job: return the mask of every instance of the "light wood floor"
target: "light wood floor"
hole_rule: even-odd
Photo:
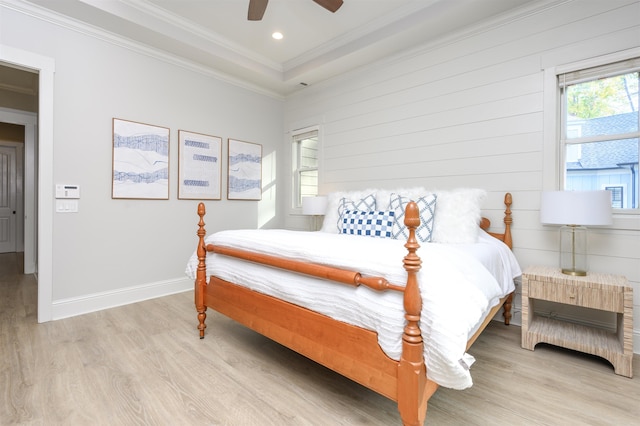
[[[191,293],[185,293],[40,325],[36,323],[36,284],[33,277],[17,274],[16,254],[0,254],[0,424],[5,425],[314,425],[400,425],[399,417],[394,403],[264,338],[213,312],[209,313],[206,339],[197,339],[197,322]],[[617,376],[610,365],[600,359],[542,345],[532,352],[519,348],[520,328],[492,323],[470,350],[478,360],[472,368],[475,385],[468,390],[458,391],[440,388],[431,400],[426,421],[431,425],[625,425],[640,424],[640,359],[634,358],[634,380]]]

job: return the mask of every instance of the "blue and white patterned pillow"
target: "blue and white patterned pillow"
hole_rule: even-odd
[[[416,237],[421,242],[431,242],[433,230],[437,196],[435,193],[420,197],[416,201],[419,210],[420,224],[416,231]],[[395,220],[392,234],[392,238],[399,239],[407,239],[409,235],[409,231],[404,223],[406,205],[412,200],[395,193],[391,193],[389,209],[395,212]]]
[[[343,217],[344,213],[349,210],[352,211],[358,210],[361,211],[374,211],[376,208],[376,199],[374,194],[370,194],[365,197],[357,201],[352,200],[347,198],[342,198],[338,205],[338,219],[337,224],[338,232],[342,234],[342,229]]]
[[[395,221],[393,211],[370,211],[346,210],[342,216],[342,234],[358,235],[385,238],[392,237],[392,231]]]

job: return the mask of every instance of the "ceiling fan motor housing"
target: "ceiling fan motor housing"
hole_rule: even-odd
[[[269,0],[249,0],[248,16],[248,20],[253,21],[260,21],[263,17]],[[313,1],[327,10],[334,13],[342,6],[344,0],[313,0]]]

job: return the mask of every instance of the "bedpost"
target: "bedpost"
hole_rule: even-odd
[[[506,193],[504,199],[504,203],[506,207],[504,219],[505,228],[504,237],[504,242],[508,247],[512,249],[513,247],[512,234],[511,236],[512,213],[510,207],[512,204],[512,197],[511,193]],[[507,297],[503,306],[504,307],[503,312],[504,321],[505,325],[509,325],[512,314],[511,312],[514,293],[510,293]]]
[[[407,321],[403,334],[402,351],[401,359],[398,368],[398,407],[404,426],[423,425],[427,408],[426,381],[426,370],[423,354],[423,341],[419,325],[422,306],[422,301],[417,276],[421,266],[421,261],[416,252],[419,246],[415,233],[417,228],[420,224],[419,211],[416,202],[410,202],[406,208],[405,218],[404,222],[410,232],[406,245],[408,252],[403,261],[404,267],[407,272],[407,281],[404,293],[404,301],[405,317]]]
[[[197,255],[198,259],[198,265],[196,273],[195,288],[195,306],[198,313],[197,317],[199,322],[198,327],[200,339],[203,339],[206,326],[205,322],[206,318],[206,312],[207,308],[204,304],[204,288],[206,285],[206,249],[204,239],[206,234],[205,227],[204,216],[206,212],[204,203],[200,202],[197,210],[199,218],[198,229],[197,233],[198,237]]]
[[[512,217],[512,213],[510,207],[512,203],[512,197],[511,193],[506,193],[504,199],[504,203],[506,207],[504,219],[503,221],[505,225],[504,242],[508,247],[512,249],[513,247],[511,231]]]

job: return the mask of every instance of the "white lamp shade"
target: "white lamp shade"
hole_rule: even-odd
[[[542,193],[541,203],[540,218],[541,222],[545,224],[578,225],[588,226],[601,225],[608,225],[612,224],[611,191],[602,190],[600,191],[547,191]]]
[[[302,197],[302,214],[305,215],[318,215],[316,216],[324,215],[326,210],[327,204],[327,196],[318,196],[314,197]]]

